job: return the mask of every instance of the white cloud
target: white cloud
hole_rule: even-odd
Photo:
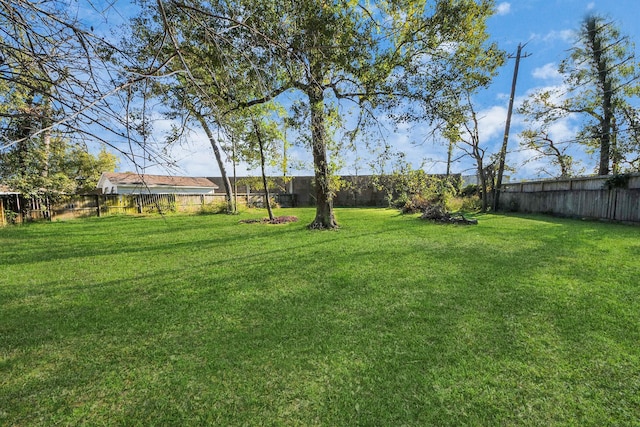
[[[498,4],[496,8],[496,14],[499,15],[506,15],[510,12],[511,8],[511,4],[507,2],[503,2],[499,4]]]
[[[563,30],[552,30],[548,32],[543,34],[534,32],[530,33],[529,38],[530,41],[536,41],[541,42],[547,44],[553,43],[558,41],[562,43],[572,44],[576,37],[576,32],[572,29],[567,29]]]
[[[494,106],[479,112],[478,111],[479,127],[481,141],[487,141],[503,135],[504,131],[507,114],[507,109],[502,106]]]
[[[541,36],[541,39],[545,42],[550,42],[554,41],[559,40],[563,42],[570,43],[574,40],[575,36],[575,31],[570,29],[565,30],[558,30],[560,31],[555,30],[551,31],[545,35]]]
[[[533,150],[525,149],[518,149],[516,150],[512,150],[508,155],[507,162],[511,167],[516,166],[516,171],[511,174],[510,180],[516,182],[524,179],[541,178],[545,177],[540,174],[540,169],[544,168],[547,164],[547,162],[541,159],[533,160],[538,154]]]
[[[557,80],[561,78],[561,74],[557,71],[557,65],[554,63],[548,63],[540,67],[538,67],[533,70],[532,75],[534,78],[544,80]]]
[[[548,127],[549,134],[549,138],[557,144],[561,145],[569,141],[573,141],[577,133],[578,129],[574,120],[575,117],[570,116],[568,117],[562,118],[556,121]]]
[[[521,105],[524,100],[529,99],[536,94],[544,92],[548,92],[550,94],[549,103],[561,104],[566,98],[570,92],[569,87],[563,84],[551,84],[546,86],[541,86],[529,88],[524,95],[516,97],[515,104],[517,106]]]
[[[595,9],[595,2],[590,2],[587,6],[587,10],[590,11],[594,9]]]

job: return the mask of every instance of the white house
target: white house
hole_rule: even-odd
[[[104,172],[101,176],[96,187],[104,194],[214,194],[215,190],[219,188],[211,179],[203,177],[188,177],[126,173]]]

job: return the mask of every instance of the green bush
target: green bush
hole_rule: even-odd
[[[5,210],[4,213],[6,222],[9,224],[15,224],[17,221],[19,214],[20,213],[10,210]]]
[[[402,209],[409,203],[411,199],[409,195],[405,193],[403,194],[402,194],[398,197],[394,199],[390,199],[389,202],[390,207],[392,207],[398,209]]]
[[[412,171],[400,180],[400,188],[399,195],[390,202],[390,206],[399,209],[404,213],[413,213],[422,212],[429,207],[435,205],[440,205],[446,207],[458,191],[454,182],[448,179],[439,177],[428,176],[421,170],[419,171]]]
[[[476,212],[481,210],[482,206],[482,201],[480,197],[476,193],[476,195],[465,197],[464,196],[460,210],[468,212]]]
[[[218,214],[229,213],[228,208],[226,201],[222,200],[220,201],[216,201],[205,204],[202,206],[199,213],[202,214]]]
[[[631,176],[630,174],[614,174],[607,178],[605,182],[604,186],[610,190],[617,188],[628,188],[629,183]]]
[[[460,193],[461,196],[466,197],[476,196],[480,194],[479,186],[475,184],[469,184],[462,189]]]

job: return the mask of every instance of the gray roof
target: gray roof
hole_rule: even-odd
[[[155,187],[162,186],[185,187],[220,188],[213,181],[208,178],[202,177],[189,177],[175,176],[139,174],[135,173],[114,173],[104,173],[104,175],[111,183],[118,185],[128,185],[151,186]]]

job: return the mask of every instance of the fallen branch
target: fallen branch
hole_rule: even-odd
[[[445,208],[441,205],[432,205],[424,209],[420,218],[425,220],[429,220],[434,222],[452,224],[477,225],[478,223],[477,219],[467,219],[463,214],[459,213],[454,214],[447,212]]]

